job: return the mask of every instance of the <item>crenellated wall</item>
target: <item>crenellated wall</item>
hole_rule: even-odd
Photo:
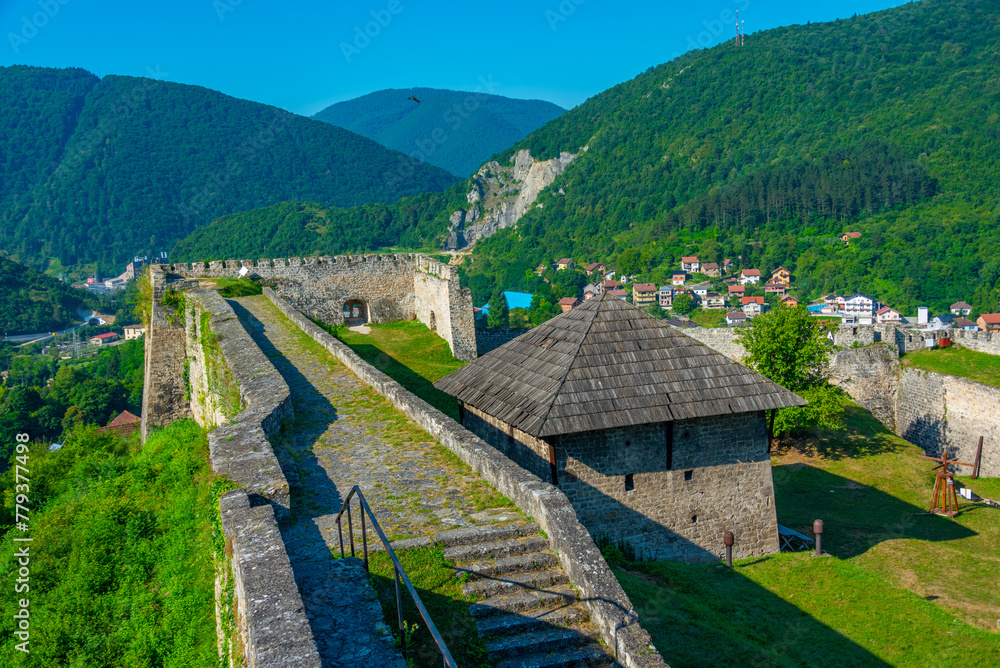
[[[467,361],[476,357],[471,291],[460,287],[457,269],[420,254],[369,254],[359,255],[201,262],[153,266],[165,277],[187,280],[210,277],[237,277],[246,266],[247,276],[272,283],[276,292],[308,317],[333,325],[344,323],[344,304],[351,302],[364,302],[368,322],[383,323],[416,318],[434,330],[449,343],[454,357]]]

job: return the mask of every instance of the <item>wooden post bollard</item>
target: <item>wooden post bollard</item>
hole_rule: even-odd
[[[823,520],[818,519],[813,522],[813,531],[815,535],[815,541],[816,547],[814,556],[819,557],[823,556],[822,549],[822,536],[824,528]]]
[[[726,551],[726,564],[727,568],[732,568],[732,549],[734,542],[734,535],[732,531],[726,531],[724,534],[724,543]]]

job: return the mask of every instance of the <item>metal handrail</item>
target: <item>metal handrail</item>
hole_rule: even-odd
[[[365,570],[369,572],[367,539],[365,515],[369,517],[373,526],[393,563],[395,579],[395,587],[400,643],[403,657],[406,658],[406,637],[402,609],[400,582],[404,583],[434,640],[442,654],[445,668],[457,668],[457,664],[454,660],[404,569],[386,537],[359,487],[354,485],[342,505],[340,512],[336,515],[341,551],[341,559],[345,556],[342,525],[341,519],[346,511],[347,517],[351,550],[351,556],[355,557],[354,537],[350,501],[356,494],[362,511],[361,517],[361,529],[363,544]]]

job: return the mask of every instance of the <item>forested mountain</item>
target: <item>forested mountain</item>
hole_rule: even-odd
[[[770,270],[782,265],[795,271],[797,296],[814,297],[827,292],[866,291],[906,312],[926,303],[936,310],[962,298],[982,312],[996,310],[1000,284],[1000,6],[988,0],[924,0],[885,11],[828,23],[781,28],[750,35],[741,49],[729,43],[683,55],[602,93],[546,124],[499,156],[502,165],[523,148],[539,161],[566,152],[579,154],[514,227],[503,230],[477,243],[472,262],[462,270],[478,304],[486,300],[495,287],[532,292],[539,280],[532,270],[540,263],[566,256],[615,264],[646,279],[663,283],[682,255],[699,255],[705,262],[731,256],[744,266]],[[420,196],[405,212],[395,204],[383,211],[384,229],[403,229],[419,221],[423,244],[445,238],[449,213],[470,206],[461,200],[470,185],[459,185],[437,201],[447,209],[435,212]],[[315,222],[285,220],[283,235],[291,240]],[[314,234],[287,246],[306,252],[316,247]],[[847,246],[838,239],[844,231],[860,231],[863,237]],[[216,226],[214,240],[235,236]]]
[[[167,250],[179,238],[220,215],[296,199],[341,206],[393,201],[403,196],[446,189],[456,178],[439,168],[414,161],[354,133],[261,104],[233,98],[211,90],[150,79],[112,76],[100,79],[84,71],[14,66],[0,69],[0,249],[20,261],[44,269],[53,258],[65,265],[98,261],[105,273],[118,273],[121,264],[134,255]]]
[[[1000,122],[1000,5],[984,0],[961,3],[927,0],[890,10],[829,23],[781,28],[748,36],[742,49],[728,43],[687,54],[600,94],[538,130],[503,155],[526,147],[537,160],[589,147],[543,194],[517,227],[479,243],[474,271],[511,288],[528,288],[527,269],[565,255],[607,261],[630,249],[640,252],[636,270],[649,276],[659,267],[673,268],[681,255],[743,257],[743,265],[769,270],[781,265],[794,269],[803,295],[865,290],[907,311],[924,302],[939,307],[959,299],[974,301],[979,310],[995,309],[1000,287]],[[846,247],[836,238],[848,229],[863,232],[861,240]]]
[[[98,298],[84,291],[75,289],[65,283],[0,256],[0,328],[5,334],[12,335],[65,329],[79,321],[77,311],[83,307],[98,308],[100,304]]]
[[[351,100],[334,104],[314,115],[315,119],[345,128],[409,155],[416,155],[426,162],[443,168],[463,178],[475,171],[494,154],[504,150],[547,122],[566,112],[563,108],[546,101],[513,99],[483,92],[466,92],[426,88],[382,90]]]

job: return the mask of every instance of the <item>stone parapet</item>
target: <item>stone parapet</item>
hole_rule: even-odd
[[[237,621],[244,647],[244,654],[248,668],[319,668],[321,663],[319,654],[278,525],[271,506],[252,507],[245,490],[233,490],[222,496],[219,503],[223,531],[231,563],[237,611]]]
[[[200,317],[197,313],[206,312],[210,314],[209,325],[224,359],[238,388],[242,410],[230,422],[211,431],[208,436],[212,468],[218,474],[225,476],[245,489],[253,504],[271,503],[278,521],[285,522],[290,509],[290,487],[272,447],[272,441],[285,426],[291,423],[293,414],[290,391],[285,381],[243,327],[230,305],[215,290],[196,290],[186,293],[192,317]]]
[[[509,498],[524,512],[533,518],[547,534],[552,547],[558,554],[562,566],[578,590],[605,642],[620,663],[628,668],[652,668],[666,665],[654,646],[648,634],[640,625],[633,606],[586,529],[577,518],[576,512],[564,493],[516,464],[497,450],[360,358],[347,346],[318,327],[270,289],[265,287],[265,294],[288,318],[396,407],[467,464],[494,488]]]

